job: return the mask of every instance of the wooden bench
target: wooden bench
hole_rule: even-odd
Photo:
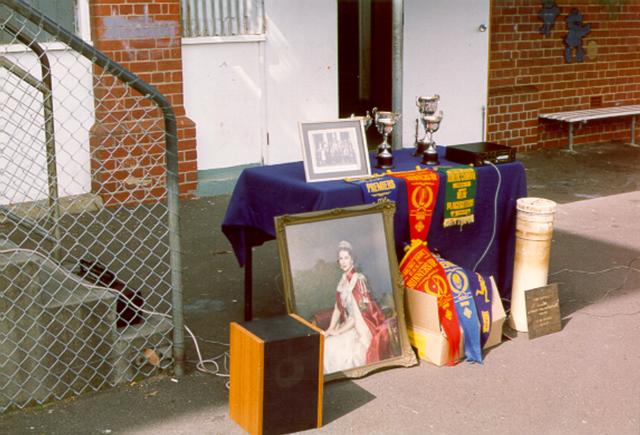
[[[539,118],[553,120],[568,123],[569,128],[568,149],[573,152],[573,125],[578,122],[586,123],[587,121],[599,119],[628,116],[632,116],[631,125],[631,139],[630,144],[635,146],[635,132],[636,116],[640,114],[640,105],[630,105],[624,106],[600,108],[551,113],[543,113],[539,114]]]

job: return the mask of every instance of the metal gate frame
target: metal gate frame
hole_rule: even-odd
[[[161,112],[164,123],[164,130],[168,224],[170,281],[171,293],[171,305],[173,329],[173,346],[174,374],[179,377],[184,375],[185,350],[184,335],[182,269],[180,251],[181,243],[179,227],[180,218],[179,211],[178,144],[177,125],[175,113],[168,99],[153,86],[147,83],[78,37],[43,15],[34,8],[20,0],[0,0],[0,4],[6,6],[68,46],[76,52],[153,102]],[[50,68],[42,49],[27,29],[10,25],[10,18],[0,14],[0,20],[4,20],[6,30],[34,52],[41,60],[44,88],[48,87],[45,81],[50,80]],[[49,200],[54,216],[52,217],[55,223],[59,213],[57,206],[57,187],[49,182]],[[51,110],[51,86],[49,81],[49,93],[40,89],[44,96],[44,110]],[[53,131],[52,124],[45,126],[47,150],[51,147]],[[55,180],[55,159],[53,165],[53,175],[49,174],[49,180]]]

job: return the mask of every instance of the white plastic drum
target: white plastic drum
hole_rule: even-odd
[[[524,332],[528,331],[524,292],[529,289],[545,286],[547,283],[552,235],[553,231],[553,224],[556,208],[556,203],[547,199],[530,197],[517,199],[516,239],[511,304],[511,314],[509,318],[509,323],[511,327],[518,331]]]

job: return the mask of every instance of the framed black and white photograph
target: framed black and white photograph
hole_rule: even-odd
[[[395,206],[390,202],[276,217],[276,232],[288,312],[297,314],[325,332],[323,365],[325,380],[347,377],[359,377],[377,369],[393,366],[410,366],[418,363],[409,343],[404,319],[403,286],[395,252],[392,229]]]
[[[370,175],[371,171],[363,122],[361,118],[352,118],[327,122],[311,122],[299,124],[306,181],[311,182],[334,180],[352,177],[360,177]]]

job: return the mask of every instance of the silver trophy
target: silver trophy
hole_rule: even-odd
[[[393,157],[391,151],[391,147],[388,141],[388,137],[391,133],[397,121],[401,115],[397,113],[386,111],[378,111],[376,107],[372,110],[373,120],[378,130],[383,136],[383,142],[378,146],[377,161],[376,168],[387,169],[393,168]]]
[[[416,98],[416,102],[420,115],[416,122],[416,131],[415,136],[416,150],[415,155],[422,154],[422,164],[429,165],[438,165],[439,163],[435,143],[432,136],[439,128],[443,115],[443,111],[437,111],[438,102],[440,98],[438,94],[430,96],[420,96]],[[418,125],[418,120],[421,122],[425,133],[423,139],[418,139],[419,132]]]

